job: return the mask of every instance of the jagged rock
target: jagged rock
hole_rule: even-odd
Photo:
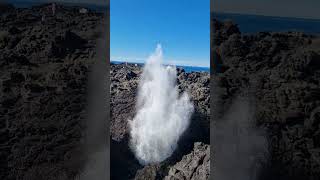
[[[151,166],[146,166],[142,169],[137,171],[136,175],[135,176],[135,180],[156,180],[157,178],[157,174],[158,168],[155,166],[149,165]]]
[[[12,27],[7,31],[12,35],[16,35],[21,33],[23,31],[20,30],[16,27]]]
[[[11,73],[11,82],[14,83],[21,83],[25,81],[25,78],[23,74],[19,73]]]
[[[112,138],[116,140],[120,140],[128,133],[127,124],[128,120],[133,118],[135,113],[136,94],[137,92],[139,78],[142,72],[142,68],[130,64],[128,65],[111,65],[111,121],[111,134]],[[196,72],[190,73],[186,73],[182,70],[178,70],[177,73],[178,81],[178,85],[181,91],[187,91],[191,96],[192,100],[194,100],[196,108],[205,116],[209,117],[210,108],[209,103],[210,96],[209,93],[209,74]]]
[[[210,176],[210,146],[198,142],[194,144],[194,148],[192,152],[191,153],[184,156],[183,156],[182,160],[177,163],[172,167],[171,167],[169,171],[168,176],[165,177],[165,180],[208,180]]]
[[[236,34],[240,34],[240,31],[236,24],[235,25],[232,21],[228,21],[222,22],[218,21],[215,19],[213,19],[211,23],[213,24],[213,35],[214,45],[219,45],[223,42],[228,39],[230,35]]]
[[[249,96],[255,98],[256,108],[254,113],[258,125],[267,128],[268,136],[270,143],[271,164],[267,174],[274,174],[283,174],[277,178],[302,179],[317,179],[320,175],[320,162],[314,159],[314,153],[319,151],[318,140],[319,127],[317,124],[317,109],[320,105],[320,99],[316,89],[320,82],[319,60],[320,48],[313,43],[318,42],[319,37],[293,32],[270,33],[264,32],[246,35],[241,35],[237,32],[227,34],[228,28],[223,26],[224,23],[213,20],[218,28],[216,28],[217,33],[212,40],[218,39],[211,51],[221,50],[221,64],[229,68],[225,71],[221,71],[216,78],[220,79],[216,84],[220,90],[216,97],[219,104],[215,106],[223,110],[213,110],[222,114],[234,96],[240,95],[250,90]]]
[[[49,4],[22,9],[0,3],[0,123],[0,179],[15,179],[19,180],[28,179],[73,179],[82,167],[84,154],[77,151],[81,146],[81,141],[85,127],[83,121],[86,117],[85,108],[86,110],[87,81],[88,73],[93,61],[88,55],[96,50],[96,41],[99,36],[102,22],[105,17],[100,13],[90,12],[90,16],[74,12],[75,7],[57,5],[58,13],[56,18],[49,16],[50,11]],[[66,53],[62,57],[56,54],[60,52],[52,51],[51,43],[55,43],[55,36],[62,36],[62,42],[54,45],[58,48],[66,49]],[[46,22],[41,22],[42,13],[46,13]],[[84,30],[80,27],[86,26],[88,20],[91,25]],[[88,36],[91,32],[96,32],[97,36]]]
[[[180,92],[185,91],[189,93],[194,104],[195,108],[195,112],[192,118],[190,128],[185,133],[185,134],[179,143],[179,147],[174,155],[164,162],[157,164],[144,166],[136,169],[138,165],[133,163],[127,168],[129,170],[128,174],[135,174],[132,178],[139,179],[163,179],[167,174],[167,168],[170,164],[174,164],[184,155],[190,152],[192,149],[193,142],[200,142],[198,141],[209,143],[210,124],[209,120],[210,110],[210,95],[209,86],[210,78],[209,73],[203,72],[197,72],[187,73],[182,69],[177,68],[177,85]],[[112,141],[117,142],[117,144],[127,143],[127,139],[129,136],[128,121],[133,119],[136,112],[136,102],[138,85],[142,71],[142,67],[131,64],[111,64],[111,68],[110,72],[111,78],[111,99],[110,103],[111,111],[110,133]],[[124,175],[116,170],[112,177],[116,179],[120,179]],[[114,146],[112,151],[119,152],[125,151],[122,149],[116,149],[122,147]],[[119,161],[115,159],[111,161],[111,165],[117,166]],[[120,156],[129,156],[129,152],[126,152],[126,154]],[[133,160],[127,159],[128,163]]]
[[[72,50],[79,49],[83,48],[84,46],[87,42],[88,41],[82,38],[78,35],[75,33],[68,30],[69,31],[66,31],[62,40],[62,41],[56,43],[61,43],[61,45],[65,48]]]

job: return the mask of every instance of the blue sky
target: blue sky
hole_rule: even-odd
[[[210,0],[156,0],[114,0],[110,2],[110,44],[111,60],[117,60],[135,62],[144,62],[147,57],[153,52],[159,42],[162,46],[164,55],[164,63],[180,65],[187,65],[209,67],[210,61]]]

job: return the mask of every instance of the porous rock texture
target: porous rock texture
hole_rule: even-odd
[[[264,174],[261,179],[296,179],[315,180],[320,178],[320,145],[319,140],[320,128],[319,124],[320,120],[320,47],[319,38],[314,35],[309,35],[297,32],[263,32],[252,34],[242,34],[235,23],[228,21],[222,22],[212,18],[211,25],[213,30],[212,57],[219,59],[220,67],[224,67],[223,70],[218,68],[218,73],[211,75],[214,81],[212,89],[215,89],[215,101],[217,105],[213,113],[217,116],[222,115],[227,106],[231,103],[233,98],[247,91],[251,97],[255,98],[255,104],[256,108],[254,113],[257,126],[266,128],[268,136],[270,157],[268,165],[262,170]]]
[[[0,180],[23,180],[74,179],[84,164],[84,158],[81,145],[81,140],[85,131],[85,125],[83,121],[86,117],[87,78],[90,67],[93,63],[96,52],[96,41],[102,32],[101,24],[104,18],[102,13],[90,12],[86,14],[79,14],[79,7],[64,6],[57,4],[56,16],[52,16],[50,5],[46,4],[23,9],[5,4],[0,4]],[[46,21],[41,21],[44,14]]]
[[[192,152],[189,154],[185,156],[183,156],[182,160],[176,164],[171,168],[170,169],[168,176],[165,177],[166,180],[189,179],[194,180],[203,179],[209,179],[210,175],[210,146],[198,142],[194,144],[194,148]]]
[[[111,64],[111,123],[110,127],[111,139],[111,179],[165,179],[166,175],[170,179],[180,177],[175,175],[177,169],[184,167],[185,174],[181,175],[180,179],[190,179],[195,178],[204,179],[208,179],[209,169],[209,153],[210,119],[210,88],[209,90],[210,78],[209,73],[205,72],[194,72],[188,73],[181,69],[177,69],[177,85],[180,92],[184,91],[188,92],[195,107],[195,111],[191,119],[191,124],[181,138],[177,149],[172,156],[163,162],[156,164],[152,164],[144,166],[140,165],[134,156],[128,144],[129,138],[128,120],[133,119],[136,112],[136,102],[138,85],[143,68],[141,65],[129,64]],[[189,166],[190,162],[193,167],[188,168],[183,166]]]

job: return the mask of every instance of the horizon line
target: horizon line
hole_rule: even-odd
[[[192,67],[207,68],[211,69],[210,68],[210,66],[202,65],[198,65],[186,64],[182,64],[172,63],[169,62],[165,64],[168,65],[179,66]],[[128,62],[126,63],[132,63],[143,64],[146,62],[140,62],[132,61],[128,60],[130,61],[116,60],[111,60],[110,58],[110,62],[120,62],[124,63]]]
[[[257,13],[250,13],[238,12],[222,11],[212,11],[209,13],[216,13],[225,14],[242,15],[260,16],[266,17],[283,18],[288,18],[304,20],[316,20],[320,21],[320,18],[314,17],[301,17],[289,16],[273,15],[269,15]]]
[[[109,4],[102,2],[82,1],[84,2],[79,1],[75,2],[74,0],[52,0],[54,1],[48,0],[44,0],[40,1],[34,0],[16,0],[12,1],[8,0],[4,0],[5,3],[14,4],[17,2],[22,3],[27,3],[44,4],[48,4],[53,3],[69,5],[73,4],[74,5],[91,5],[104,7],[108,7],[109,5]]]

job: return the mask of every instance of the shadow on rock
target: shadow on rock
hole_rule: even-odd
[[[129,139],[127,136],[126,138],[120,142],[116,141],[111,138],[111,147],[110,155],[111,163],[112,165],[110,170],[111,174],[110,175],[111,179],[115,180],[130,179],[134,178],[137,170],[142,168],[138,161],[135,157],[129,146]]]
[[[183,156],[189,153],[193,150],[194,144],[196,142],[202,142],[206,144],[210,144],[210,125],[209,116],[202,113],[196,110],[194,114],[192,116],[190,124],[188,128],[183,134],[179,140],[177,148],[171,156],[171,157],[166,160],[167,161],[169,165],[173,165],[177,162],[181,160]]]

